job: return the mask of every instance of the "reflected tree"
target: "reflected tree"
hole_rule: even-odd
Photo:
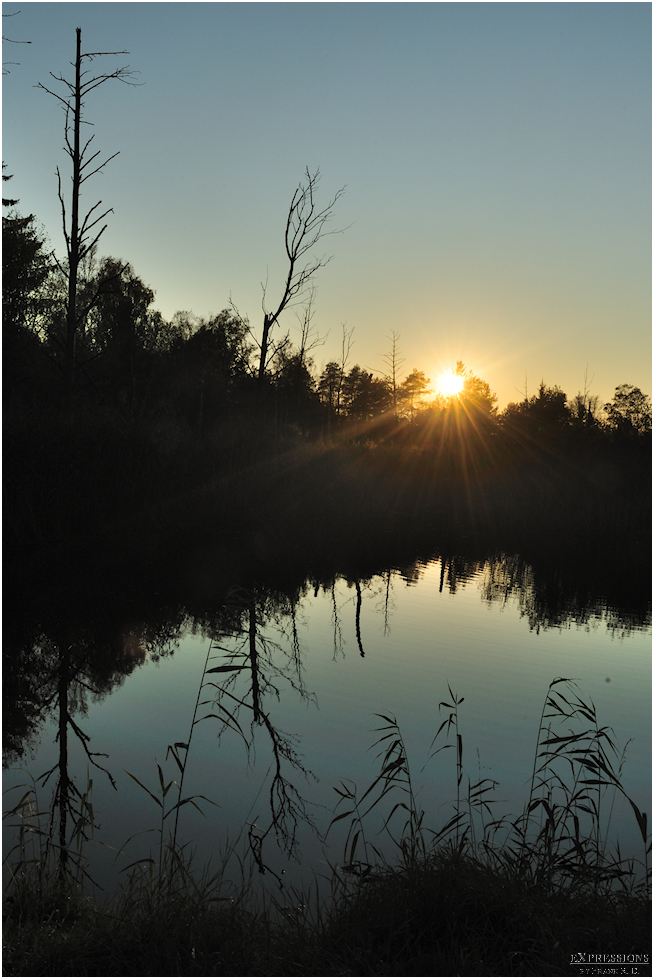
[[[240,716],[243,710],[251,712],[250,735],[246,740],[248,755],[255,751],[256,730],[263,728],[268,736],[273,757],[272,775],[268,789],[270,820],[263,830],[253,821],[249,828],[250,847],[260,872],[272,871],[264,858],[264,843],[272,835],[289,856],[296,856],[298,826],[303,823],[315,828],[305,800],[287,773],[294,772],[307,781],[315,777],[304,767],[297,749],[297,738],[277,727],[266,704],[267,698],[280,699],[280,681],[286,682],[305,700],[315,703],[315,696],[307,691],[302,674],[301,652],[297,627],[297,604],[295,599],[253,587],[248,590],[235,588],[222,614],[231,620],[228,630],[219,626],[212,639],[221,659],[220,665],[208,667],[206,686],[213,689],[212,700],[204,703],[219,709],[220,714],[208,714],[223,722],[219,738],[228,728],[244,731]],[[276,628],[278,639],[271,637],[271,626]],[[242,678],[245,684],[243,691],[239,682]]]
[[[356,638],[361,657],[366,656],[362,645],[361,628],[362,593],[360,583],[358,579],[355,579],[356,599],[355,626]]]
[[[66,702],[69,715],[86,715],[89,702],[99,702],[125,681],[126,677],[149,658],[155,660],[172,653],[178,641],[182,620],[148,624],[142,623],[126,630],[115,622],[96,622],[91,626],[77,624],[64,635],[58,625],[46,625],[47,632],[23,633],[19,624],[7,624],[5,630],[6,653],[3,680],[3,767],[11,765],[26,754],[35,751],[45,723],[60,717],[59,701],[63,692],[62,669],[68,691]],[[68,659],[64,670],[62,658]]]
[[[37,717],[42,722],[49,714],[56,723],[58,752],[56,764],[37,779],[43,787],[56,772],[56,780],[50,814],[50,827],[47,837],[48,845],[55,849],[60,883],[88,875],[82,863],[82,849],[94,828],[94,818],[88,792],[81,792],[70,772],[71,738],[81,745],[88,763],[94,768],[105,773],[114,789],[116,784],[112,774],[97,759],[107,757],[103,752],[90,751],[89,738],[74,715],[85,715],[89,697],[96,701],[102,699],[139,663],[144,661],[146,653],[138,642],[126,636],[122,650],[118,654],[115,648],[98,648],[84,636],[60,633],[49,639],[41,638],[37,645],[39,653],[32,662],[38,666],[40,684]]]
[[[389,636],[391,631],[390,624],[390,614],[393,609],[394,611],[394,603],[392,599],[392,573],[390,569],[384,573],[383,577],[386,583],[386,586],[384,594],[384,602],[383,606],[384,612],[384,636]]]
[[[530,631],[567,628],[572,623],[587,630],[598,628],[601,621],[606,621],[608,632],[625,635],[633,630],[647,628],[651,625],[651,615],[649,609],[638,612],[626,609],[620,613],[607,606],[606,596],[588,586],[580,586],[580,576],[572,572],[565,572],[559,564],[535,568],[518,554],[491,555],[481,566],[480,593],[483,600],[504,606],[510,602],[516,602],[520,616],[527,621]]]
[[[342,658],[345,656],[342,632],[339,616],[339,610],[336,598],[336,579],[333,579],[330,588],[332,603],[333,643],[334,641],[334,660],[336,660],[339,654]]]

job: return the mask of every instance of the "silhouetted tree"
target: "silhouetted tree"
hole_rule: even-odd
[[[395,415],[397,418],[398,410],[398,392],[400,372],[405,360],[401,356],[398,346],[400,335],[397,331],[391,331],[390,339],[391,341],[391,350],[385,355],[383,359],[388,368],[388,374],[384,375],[385,379],[388,383],[390,389],[393,409]]]
[[[163,375],[168,392],[174,392],[177,411],[181,407],[186,411],[189,422],[201,428],[206,419],[214,417],[233,397],[236,391],[252,374],[251,357],[253,349],[249,341],[247,324],[231,310],[223,310],[219,315],[197,319],[188,314],[176,314],[172,325],[163,328],[171,331],[172,338],[169,349],[162,355]]]
[[[576,425],[577,429],[582,428],[589,428],[597,424],[599,411],[599,396],[579,391],[568,404],[568,408],[570,413],[572,422]]]
[[[541,380],[538,393],[518,403],[512,403],[507,406],[502,414],[502,427],[513,438],[524,445],[545,447],[558,440],[562,434],[570,425],[571,415],[567,405],[567,395],[556,385],[550,388]]]
[[[259,384],[262,384],[270,355],[270,333],[284,311],[305,293],[317,271],[331,260],[325,256],[306,258],[322,237],[336,232],[326,230],[326,226],[331,218],[334,205],[344,192],[344,188],[338,191],[323,209],[319,210],[314,199],[320,177],[319,169],[312,173],[306,168],[306,183],[299,185],[293,196],[287,218],[285,234],[285,246],[288,263],[288,269],[281,297],[274,311],[266,309],[265,286],[262,306],[264,314],[258,373]]]
[[[362,369],[359,365],[355,365],[344,379],[342,391],[344,406],[349,417],[364,422],[387,411],[391,405],[391,393],[387,380],[374,378],[372,374]]]
[[[89,310],[78,339],[77,359],[82,364],[92,359],[96,369],[109,384],[113,394],[129,405],[134,401],[137,391],[137,376],[140,358],[144,350],[156,347],[156,337],[162,321],[161,315],[152,308],[154,293],[135,273],[131,265],[118,259],[107,257],[100,262],[94,275],[78,292],[82,305],[87,305]]]
[[[133,74],[127,67],[89,77],[89,71],[83,71],[83,64],[101,56],[124,54],[129,52],[81,52],[81,28],[77,28],[76,55],[73,65],[75,72],[74,82],[50,72],[55,81],[63,83],[68,92],[67,98],[39,83],[38,87],[55,97],[65,107],[65,150],[72,162],[72,190],[70,202],[70,218],[68,218],[60,171],[57,167],[58,193],[61,206],[67,257],[65,273],[67,280],[65,363],[68,386],[72,396],[75,372],[75,352],[76,338],[89,307],[78,308],[78,271],[83,258],[93,251],[106,226],[96,228],[113,209],[98,213],[103,201],[98,201],[82,216],[80,212],[80,197],[82,184],[105,167],[118,153],[114,154],[101,163],[97,163],[98,152],[90,152],[93,135],[83,144],[81,134],[84,102],[89,93],[105,82],[113,79],[129,84]]]
[[[488,383],[477,376],[461,361],[457,361],[455,374],[464,378],[463,387],[456,397],[472,415],[482,415],[488,418],[496,414],[497,396],[491,389]]]
[[[38,231],[34,214],[23,217],[12,211],[2,219],[2,253],[3,257],[2,298],[2,316],[4,333],[28,329],[36,330],[38,318],[43,310],[43,287],[52,270],[52,262],[45,249],[46,241],[44,236]]]
[[[331,434],[331,427],[333,416],[337,419],[343,414],[343,384],[353,342],[353,336],[354,328],[346,329],[346,323],[342,323],[342,340],[340,361],[331,361],[325,367],[318,381],[317,389],[322,403],[328,407],[327,416],[327,434]]]
[[[408,414],[412,420],[415,414],[422,405],[422,396],[429,392],[430,379],[425,376],[424,372],[414,369],[401,384],[396,394],[396,398],[395,405],[399,404],[403,414]]]
[[[642,435],[651,432],[652,422],[652,407],[651,398],[643,393],[639,388],[628,384],[622,384],[616,387],[613,401],[606,404],[605,409],[609,426],[613,431],[622,436],[631,436]]]
[[[343,375],[339,364],[334,361],[330,361],[324,368],[319,378],[317,388],[322,403],[329,407],[337,416],[340,411],[340,396],[343,379]]]
[[[34,215],[22,216],[12,210],[2,219],[2,280],[3,374],[4,384],[3,397],[6,404],[19,387],[27,394],[34,393],[32,389],[40,384],[38,378],[47,367],[48,377],[51,373],[40,338],[44,315],[48,307],[47,286],[52,274],[52,262],[45,248],[45,236],[38,230]],[[3,205],[13,207],[19,201],[3,198]],[[12,179],[3,173],[3,180]]]
[[[285,350],[276,357],[274,385],[277,399],[279,420],[284,423],[302,424],[310,421],[319,402],[315,381],[310,371],[311,361],[304,356],[301,351],[294,352]]]

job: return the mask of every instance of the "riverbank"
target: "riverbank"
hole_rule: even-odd
[[[337,893],[333,907],[312,905],[311,897],[281,896],[264,911],[249,906],[247,890],[228,896],[179,872],[172,880],[143,882],[102,909],[76,892],[58,893],[55,882],[41,892],[26,884],[4,905],[4,976],[221,976],[564,976],[580,974],[573,962],[575,955],[622,955],[630,975],[651,975],[651,902],[644,892],[615,890],[598,893],[574,883],[554,891],[520,872],[507,853],[503,868],[444,847],[424,860],[371,874],[368,880]]]

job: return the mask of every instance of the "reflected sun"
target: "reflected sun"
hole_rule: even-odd
[[[452,371],[447,371],[440,374],[436,380],[436,390],[438,394],[448,397],[458,394],[461,390],[465,379],[461,376],[456,374]]]

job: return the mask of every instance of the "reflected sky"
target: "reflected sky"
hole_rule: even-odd
[[[432,739],[444,717],[438,704],[448,698],[448,685],[463,701],[459,714],[465,768],[471,778],[485,777],[498,781],[496,816],[522,809],[531,772],[540,712],[549,683],[559,675],[577,679],[584,696],[594,701],[601,723],[613,726],[619,749],[630,739],[624,785],[641,809],[649,809],[651,730],[651,636],[648,628],[621,634],[607,627],[607,616],[568,621],[555,628],[531,628],[518,593],[498,602],[488,600],[489,567],[473,563],[458,577],[455,591],[442,585],[448,577],[440,559],[359,582],[361,657],[357,631],[357,589],[354,581],[337,580],[333,587],[308,588],[296,607],[295,628],[301,654],[302,678],[308,696],[300,696],[292,641],[293,625],[288,613],[259,626],[259,635],[277,645],[266,677],[280,693],[264,697],[263,705],[275,727],[294,736],[304,765],[320,779],[315,785],[294,772],[295,783],[312,807],[317,825],[326,830],[340,779],[355,781],[362,791],[377,772],[373,745],[378,712],[396,716],[404,737],[429,825],[445,823],[455,794],[454,755],[447,750],[423,769]],[[174,654],[135,669],[106,699],[89,705],[88,716],[77,721],[91,737],[90,749],[110,755],[102,761],[116,777],[119,792],[113,792],[102,772],[93,772],[95,808],[102,826],[97,838],[118,849],[131,835],[158,826],[157,806],[124,772],[129,771],[157,793],[156,762],[175,778],[171,762],[164,762],[169,743],[187,740],[212,630],[186,629]],[[200,861],[218,853],[228,836],[241,854],[245,844],[236,837],[249,820],[265,825],[272,758],[269,741],[260,727],[255,733],[249,768],[242,740],[229,730],[217,741],[220,722],[207,718],[195,726],[184,793],[208,795],[219,807],[204,805],[206,819],[187,806],[182,817],[183,836],[196,842]],[[301,869],[324,867],[325,855],[312,833],[301,831],[301,864],[290,864],[282,854],[270,853],[271,867],[297,881]],[[614,824],[625,850],[636,846],[637,830],[633,816],[616,805]],[[36,760],[25,765],[33,775],[48,769],[56,759],[51,722]],[[71,745],[72,765],[79,786],[86,785],[87,760],[78,744]],[[102,878],[111,879],[114,852],[100,849],[96,865]],[[154,836],[138,836],[127,848],[131,860],[146,854]],[[248,680],[247,674],[237,676],[232,694],[244,698]],[[212,666],[226,663],[225,652],[216,649]],[[252,717],[244,709],[238,717],[246,730]],[[223,648],[234,648],[237,641],[216,637]],[[339,859],[337,833],[328,856]],[[6,786],[18,778],[8,772]],[[212,712],[208,705],[197,716]]]

